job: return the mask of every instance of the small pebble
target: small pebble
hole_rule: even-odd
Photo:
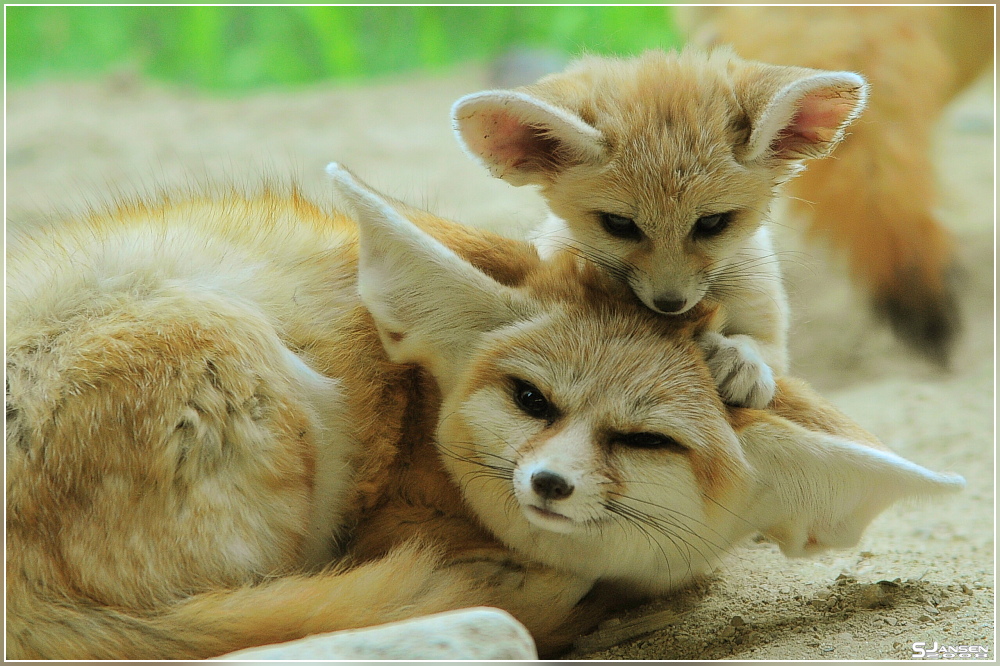
[[[925,614],[918,617],[918,621],[923,622],[928,622],[932,620],[931,616]]]
[[[887,617],[885,618],[884,619],[885,623],[891,626],[893,626],[897,625],[898,621],[896,618],[892,617]]]
[[[732,617],[729,624],[735,627],[740,627],[746,624],[743,618],[739,615]]]
[[[856,595],[856,602],[859,607],[866,608],[878,608],[876,607],[887,605],[895,591],[896,585],[887,581],[882,581],[876,584],[868,584],[859,586]]]

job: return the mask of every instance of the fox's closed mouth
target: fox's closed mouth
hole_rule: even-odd
[[[559,520],[569,522],[573,522],[573,519],[559,513],[545,509],[533,505],[529,505],[525,507],[527,511],[535,515],[550,519]]]

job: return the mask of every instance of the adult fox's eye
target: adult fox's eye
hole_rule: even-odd
[[[542,392],[533,385],[528,382],[518,379],[513,380],[514,388],[513,395],[515,403],[525,413],[533,418],[549,420],[552,418],[553,412],[552,406]]]
[[[685,452],[689,449],[674,438],[657,433],[645,432],[637,433],[619,433],[612,438],[612,442],[631,448],[642,449],[665,450],[677,452]]]
[[[699,218],[694,225],[692,233],[697,238],[706,238],[716,236],[726,229],[729,225],[731,220],[732,214],[727,212],[703,216]]]
[[[617,238],[629,240],[642,240],[643,233],[631,218],[626,217],[610,213],[602,212],[599,215],[602,226],[609,234]]]

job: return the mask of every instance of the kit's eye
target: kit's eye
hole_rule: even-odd
[[[723,232],[729,226],[732,216],[731,212],[719,213],[700,217],[695,223],[692,233],[695,238],[706,238],[713,237]]]
[[[555,411],[549,401],[537,387],[526,381],[513,378],[513,398],[518,407],[526,414],[534,418],[552,421]]]
[[[612,437],[612,442],[630,448],[652,450],[662,450],[678,452],[686,452],[688,449],[674,438],[657,433],[647,432],[639,432],[637,433],[618,433]]]
[[[637,241],[643,239],[643,233],[632,219],[627,217],[610,213],[602,212],[598,214],[603,228],[611,235],[617,238]]]

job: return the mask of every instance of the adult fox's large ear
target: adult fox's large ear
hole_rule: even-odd
[[[774,408],[767,411],[735,410],[733,422],[752,471],[751,489],[743,514],[758,529],[778,544],[785,555],[806,556],[832,548],[843,548],[855,545],[866,527],[877,515],[899,499],[931,496],[961,489],[965,482],[960,476],[936,473],[909,461],[889,451],[871,446],[876,440],[804,386],[780,381]]]
[[[492,175],[517,186],[529,184],[544,185],[564,169],[575,164],[591,163],[602,155],[602,133],[574,114],[522,92],[509,90],[494,90],[467,95],[456,102],[452,110],[453,126],[459,142],[470,156],[484,165]]]
[[[852,72],[833,72],[747,62],[738,79],[737,96],[750,122],[750,134],[741,154],[742,162],[752,162],[762,159],[793,161],[827,156],[845,135],[845,129],[863,110],[867,97],[867,84],[861,76]]]
[[[361,299],[375,321],[381,340],[391,360],[402,363],[419,363],[428,368],[446,392],[460,363],[481,334],[530,315],[530,303],[512,289],[495,281],[407,219],[390,203],[336,164],[329,164],[327,170],[359,228],[358,288]]]

